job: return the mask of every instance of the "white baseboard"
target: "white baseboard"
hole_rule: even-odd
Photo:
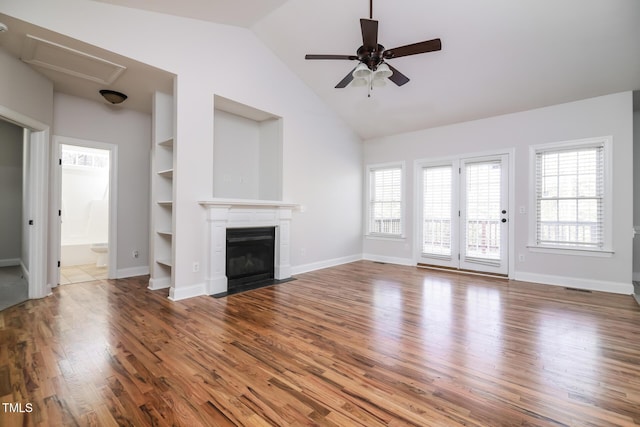
[[[20,265],[22,272],[22,274],[26,281],[29,282],[29,271],[25,265],[21,260],[19,264]]]
[[[0,267],[18,266],[21,265],[21,260],[18,258],[13,258],[11,259],[0,259]]]
[[[169,277],[164,277],[160,278],[150,278],[149,282],[148,289],[153,290],[165,289],[170,287],[171,285],[171,278]]]
[[[415,266],[416,264],[415,260],[408,258],[392,257],[373,254],[363,254],[362,259],[370,261],[401,265],[408,266]]]
[[[587,290],[607,292],[628,295],[634,294],[633,283],[616,282],[596,280],[562,276],[547,275],[527,272],[516,272],[514,276],[514,280],[531,282],[557,286],[568,287]]]
[[[206,295],[206,287],[205,283],[201,283],[193,285],[184,287],[175,288],[177,287],[171,287],[168,298],[173,301],[177,301],[189,298]]]
[[[295,266],[291,268],[292,275],[300,274],[321,269],[327,268],[344,264],[361,260],[362,258],[361,254],[354,255],[326,260],[321,261],[312,263]]]
[[[149,266],[138,266],[140,267],[135,267],[120,269],[117,270],[116,274],[116,278],[118,279],[132,277],[147,275],[149,274]]]

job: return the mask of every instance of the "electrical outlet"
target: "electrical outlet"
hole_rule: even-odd
[[[199,270],[199,264],[198,262],[194,262],[193,265],[193,272],[198,272]]]
[[[518,257],[518,261],[520,262],[524,262],[525,260],[525,255],[523,254],[519,254]]]
[[[139,256],[139,252],[138,250],[134,250],[132,253],[133,258],[138,258]]]
[[[306,250],[307,249],[304,248],[300,249],[300,252],[301,256],[305,256],[306,254]]]

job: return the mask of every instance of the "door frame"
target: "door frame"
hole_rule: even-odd
[[[508,164],[508,187],[507,191],[508,197],[508,239],[507,262],[508,270],[507,277],[512,280],[515,276],[515,224],[516,220],[515,201],[515,169],[514,165],[516,152],[515,148],[508,148],[496,150],[479,152],[464,153],[457,155],[444,156],[440,157],[416,159],[414,162],[414,194],[413,201],[414,206],[413,237],[414,241],[413,250],[413,259],[415,264],[420,263],[422,249],[420,232],[421,234],[422,206],[421,201],[422,197],[420,193],[422,188],[422,168],[425,166],[444,164],[448,162],[458,161],[465,159],[503,156],[507,156]],[[459,200],[454,200],[455,210],[459,210]],[[492,274],[486,273],[478,272],[478,274]],[[460,239],[459,234],[455,238]]]
[[[23,195],[27,200],[29,211],[24,213],[23,221],[31,221],[27,241],[29,248],[28,259],[29,269],[28,286],[28,299],[34,299],[43,298],[50,294],[52,279],[50,267],[52,261],[48,260],[48,235],[49,225],[48,206],[49,185],[48,164],[50,133],[50,127],[46,124],[2,105],[0,105],[0,117],[25,129],[24,140],[29,146],[29,158],[24,160],[29,163],[29,180],[28,187]]]
[[[118,145],[114,144],[97,141],[53,135],[53,143],[52,167],[54,171],[54,185],[52,190],[52,194],[56,213],[62,209],[62,175],[59,161],[61,154],[61,145],[68,145],[98,149],[109,151],[109,205],[108,258],[108,279],[117,279],[117,176]],[[61,217],[56,214],[56,226],[52,233],[54,260],[59,261],[61,257]],[[56,284],[59,284],[60,268],[56,268]]]

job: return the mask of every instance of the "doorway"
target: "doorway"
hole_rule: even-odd
[[[58,158],[57,178],[59,193],[59,255],[60,265],[58,282],[60,285],[106,279],[115,277],[113,252],[115,247],[112,237],[115,233],[114,203],[113,190],[115,151],[116,147],[110,144],[60,137],[54,137]]]
[[[444,159],[437,161],[418,162],[418,204],[421,208],[418,216],[418,263],[461,270],[509,276],[509,215],[510,211],[509,198],[509,154],[498,154],[485,156],[474,156]]]

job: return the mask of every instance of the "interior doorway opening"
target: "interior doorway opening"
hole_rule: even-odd
[[[0,265],[0,311],[6,308],[26,301],[28,297],[28,246],[22,243],[26,235],[26,225],[23,221],[26,212],[25,205],[26,183],[28,182],[25,176],[25,161],[29,159],[25,153],[28,147],[24,137],[25,130],[19,125],[0,119],[0,201]]]
[[[59,256],[60,266],[58,283],[62,285],[67,284],[115,278],[115,204],[114,191],[116,146],[98,142],[59,137],[55,137],[56,148],[58,153],[57,186],[59,193]]]

